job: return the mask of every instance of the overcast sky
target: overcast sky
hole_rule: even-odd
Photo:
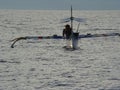
[[[66,9],[65,10],[70,8],[71,4],[72,5],[74,9],[79,10],[120,10],[120,0],[0,0],[0,9],[27,9],[42,10],[51,10],[49,9],[56,10],[62,10]]]

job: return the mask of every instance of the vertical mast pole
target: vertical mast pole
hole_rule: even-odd
[[[71,7],[71,18],[70,16],[71,22],[71,28],[73,31],[73,20],[72,9],[72,4]]]

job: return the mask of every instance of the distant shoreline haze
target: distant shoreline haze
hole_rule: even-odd
[[[72,5],[74,10],[120,10],[120,0],[0,0],[0,9],[9,9],[24,10],[66,10],[70,9],[71,4]]]

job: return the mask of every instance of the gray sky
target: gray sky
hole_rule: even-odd
[[[0,0],[0,9],[27,9],[42,10],[51,10],[49,9],[56,10],[62,10],[66,9],[65,10],[70,8],[71,4],[72,5],[74,9],[79,10],[120,10],[120,0]]]

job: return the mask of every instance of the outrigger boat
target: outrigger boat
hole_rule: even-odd
[[[78,40],[82,38],[90,38],[101,37],[116,36],[120,36],[120,33],[113,33],[99,34],[93,34],[87,33],[89,34],[83,34],[79,35],[78,29],[77,31],[72,33],[71,40],[67,41],[66,39],[67,44],[68,45],[64,46],[64,48],[70,50],[68,49],[73,50],[74,50],[78,48]],[[13,42],[11,46],[11,48],[14,48],[14,46],[17,41],[31,39],[35,40],[44,39],[64,39],[63,36],[61,36],[54,34],[56,35],[50,36],[31,36],[19,37],[12,40],[11,41]],[[81,18],[77,18],[73,17],[72,12],[72,5],[71,8],[71,16],[72,17],[61,20],[62,23],[69,22],[71,22],[71,28],[73,32],[73,20],[77,21],[78,22],[84,22],[85,20]],[[78,23],[78,27],[79,29],[79,25]]]

